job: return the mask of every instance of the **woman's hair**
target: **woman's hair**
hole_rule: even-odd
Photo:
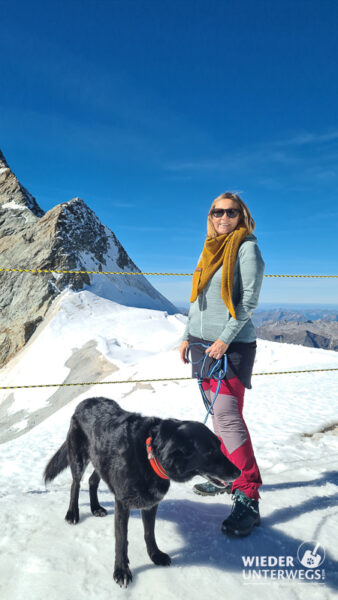
[[[242,225],[246,227],[251,234],[255,228],[255,223],[247,206],[243,201],[238,194],[229,192],[225,192],[213,200],[212,204],[209,211],[207,221],[207,233],[208,237],[216,237],[219,235],[216,231],[214,227],[212,218],[211,213],[214,208],[217,201],[224,199],[230,199],[234,201],[237,205],[241,213],[240,220],[238,225]]]

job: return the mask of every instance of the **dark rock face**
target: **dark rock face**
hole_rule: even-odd
[[[103,225],[92,210],[79,197],[63,203],[44,213],[30,193],[21,185],[0,151],[0,268],[18,268],[60,270],[115,271],[140,272],[111,230]],[[12,273],[0,271],[0,367],[10,360],[27,342],[43,319],[54,299],[67,287],[76,291],[86,288],[95,293],[125,305],[163,310],[172,313],[179,311],[141,275],[113,275]]]

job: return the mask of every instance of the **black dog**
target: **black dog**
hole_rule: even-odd
[[[157,547],[154,530],[157,506],[169,489],[169,479],[179,482],[185,482],[199,474],[217,485],[239,478],[240,472],[221,452],[219,439],[204,425],[198,422],[142,416],[136,413],[124,411],[115,401],[103,398],[91,398],[80,403],[74,412],[66,440],[47,465],[44,474],[45,482],[51,481],[69,465],[71,469],[73,479],[69,509],[65,518],[71,525],[79,522],[79,511],[78,502],[81,478],[90,460],[95,469],[89,480],[90,505],[93,515],[101,517],[108,513],[98,502],[97,491],[100,479],[104,480],[115,496],[115,557],[114,580],[121,586],[127,586],[132,579],[127,552],[127,531],[130,509],[141,509],[147,551],[152,561],[158,565],[170,565],[171,559]]]

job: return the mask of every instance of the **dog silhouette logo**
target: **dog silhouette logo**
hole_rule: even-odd
[[[309,541],[311,542],[305,542],[300,545],[297,552],[297,557],[299,561],[302,566],[308,569],[315,569],[319,567],[323,563],[325,559],[325,551],[323,547],[319,542]]]

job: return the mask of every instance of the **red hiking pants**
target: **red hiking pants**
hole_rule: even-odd
[[[241,476],[233,482],[232,493],[237,489],[242,491],[249,497],[258,500],[260,496],[258,490],[262,483],[259,469],[254,454],[249,432],[243,417],[243,408],[245,387],[236,376],[228,380],[222,380],[218,396],[213,407],[213,416],[212,416],[214,432],[221,441],[221,449],[224,454],[235,466],[241,470]],[[202,384],[203,389],[209,402],[213,403],[217,385],[217,381],[212,379],[203,379]]]

